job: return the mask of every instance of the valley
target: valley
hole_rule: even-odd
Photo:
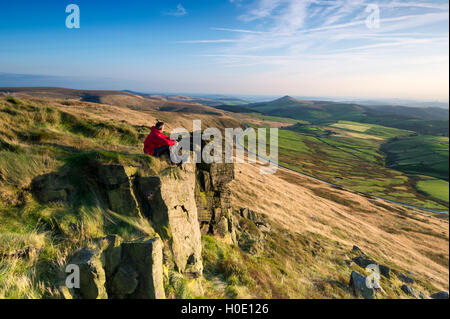
[[[248,113],[238,116],[245,119],[251,127],[279,127],[279,156],[280,164],[291,169],[361,193],[432,210],[448,212],[448,182],[449,140],[448,136],[421,135],[429,120],[408,119],[419,123],[416,131],[408,130],[371,123],[377,121],[361,112],[358,116],[365,122],[341,120],[354,118],[354,112],[360,112],[362,108],[346,105],[342,113],[338,113],[342,104],[335,104],[336,109],[326,115],[318,115],[317,111],[323,113],[332,106],[321,107],[314,102],[307,103],[286,97],[269,103],[252,106],[263,113]],[[426,187],[428,191],[423,191],[424,185],[434,185]],[[280,117],[276,105],[281,107]],[[290,117],[282,117],[283,114],[290,114]],[[415,110],[414,114],[422,112]],[[317,107],[316,111],[310,110]],[[448,131],[448,120],[446,126]]]
[[[101,92],[104,103],[78,100],[67,91],[67,97],[46,97],[41,88],[39,97],[24,93],[0,97],[0,298],[155,298],[362,298],[349,280],[357,273],[365,274],[364,258],[370,258],[390,271],[381,278],[382,292],[373,292],[364,298],[420,298],[404,291],[403,274],[414,273],[414,287],[427,297],[448,288],[448,217],[387,202],[367,194],[381,195],[443,210],[447,208],[443,180],[423,175],[417,185],[410,175],[384,166],[385,158],[379,149],[388,140],[414,138],[414,132],[371,124],[341,120],[325,124],[311,124],[307,121],[257,113],[237,113],[216,109],[211,113],[198,104],[183,103],[181,108],[164,109],[165,101],[143,101],[148,107],[124,104],[121,94]],[[142,153],[142,144],[152,124],[158,119],[166,121],[168,130],[183,126],[191,131],[192,117],[202,120],[203,127],[279,126],[280,161],[286,166],[345,186],[341,188],[281,168],[274,176],[259,175],[260,164],[236,164],[232,166],[187,165],[181,169],[173,167],[163,158],[153,158]],[[160,251],[163,257],[158,269],[158,291],[142,291],[122,258],[119,269],[111,273],[112,251],[120,250],[125,254],[131,254],[131,246],[138,251],[151,247]],[[95,279],[96,294],[84,287],[80,292],[67,289],[61,282],[64,266],[90,253],[98,274],[105,274]],[[158,201],[151,200],[155,180],[160,184]],[[445,156],[445,148],[432,148],[440,156]],[[140,276],[145,276],[138,264],[133,266]],[[96,98],[97,93],[85,92]],[[139,102],[139,97],[129,96]]]

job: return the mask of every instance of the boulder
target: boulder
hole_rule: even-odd
[[[357,265],[363,268],[365,268],[370,265],[373,264],[378,264],[375,261],[364,257],[359,256],[352,259]]]
[[[133,299],[164,299],[165,295],[163,281],[163,263],[162,242],[158,237],[144,242],[122,243],[122,256],[121,265],[114,278],[113,285],[115,293],[128,295],[127,297]]]
[[[373,288],[368,288],[366,284],[366,277],[362,275],[355,271],[354,270],[351,274],[350,279],[350,286],[353,290],[355,296],[364,298],[365,299],[374,299],[375,297],[375,292]]]
[[[375,261],[365,257],[359,256],[352,259],[357,265],[363,268],[365,268],[370,265],[373,264],[377,265],[379,266],[380,274],[389,279],[390,279],[390,273],[391,269],[388,266],[380,265],[376,262]]]
[[[408,285],[402,285],[401,288],[402,291],[407,295],[417,299],[422,299],[421,294],[412,287]]]
[[[104,299],[108,298],[105,286],[106,280],[104,269],[103,270],[101,259],[101,251],[88,249],[83,249],[76,252],[69,261],[69,264],[76,265],[79,267],[80,279],[80,288],[78,289],[74,288],[75,292],[79,294],[82,299]]]
[[[445,291],[440,291],[442,292],[435,293],[430,296],[433,299],[449,299],[449,293]]]
[[[97,175],[102,187],[106,192],[109,208],[116,213],[127,216],[135,217],[139,216],[139,208],[136,199],[134,195],[131,177],[135,173],[135,169],[122,166],[123,165],[99,165]]]
[[[412,284],[416,281],[414,279],[408,276],[403,274],[404,273],[398,273],[396,274],[398,278],[398,279],[405,283],[406,284]]]

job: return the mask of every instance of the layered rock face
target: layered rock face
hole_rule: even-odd
[[[196,204],[194,195],[195,191],[195,165],[186,163],[183,170],[175,169],[156,177],[139,178],[137,181],[139,196],[145,200],[148,206],[144,208],[144,212],[160,230],[161,236],[169,238],[175,264],[177,268],[180,272],[189,272],[197,276],[201,276],[203,268],[201,257],[201,237]],[[164,233],[164,229],[169,230],[169,233]]]
[[[44,203],[59,202],[74,203],[79,193],[88,189],[97,195],[96,199],[103,206],[118,214],[129,217],[141,217],[149,219],[158,237],[141,242],[124,243],[116,236],[109,236],[105,239],[108,243],[108,249],[82,249],[74,254],[68,263],[79,266],[81,275],[81,288],[71,294],[76,297],[88,299],[105,298],[164,298],[163,277],[163,253],[167,268],[190,275],[195,278],[202,276],[203,268],[201,253],[201,235],[195,198],[196,176],[196,164],[185,164],[183,168],[168,168],[157,176],[139,176],[136,168],[119,165],[91,165],[84,169],[80,178],[81,184],[73,185],[73,176],[77,174],[66,167],[59,172],[40,176],[33,181],[32,187],[35,198]],[[220,178],[216,173],[213,182],[217,184]]]
[[[101,187],[106,193],[107,201],[111,210],[119,214],[127,216],[138,216],[140,212],[139,207],[133,190],[133,177],[136,173],[136,169],[132,167],[125,167],[121,165],[103,165],[98,167],[98,176]]]
[[[230,199],[230,193],[228,189],[228,185],[234,178],[234,164],[206,164],[202,163],[197,165],[197,178],[195,190],[195,197],[197,206],[199,211],[199,218],[202,234],[214,234],[216,227],[222,219],[231,210]]]

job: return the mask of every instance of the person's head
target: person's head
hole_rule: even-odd
[[[155,125],[156,129],[161,130],[163,130],[164,126],[164,122],[158,121],[157,122]]]

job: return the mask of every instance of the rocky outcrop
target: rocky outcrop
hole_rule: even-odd
[[[80,193],[86,196],[87,191],[95,195],[95,201],[101,205],[120,215],[131,217],[145,217],[151,220],[155,229],[170,247],[177,270],[181,272],[189,272],[199,277],[202,273],[203,267],[201,257],[201,235],[195,198],[196,176],[196,166],[192,164],[186,164],[183,169],[175,168],[168,168],[157,176],[139,176],[135,167],[119,165],[106,165],[93,161],[89,161],[85,168],[77,170],[69,166],[62,169],[57,173],[40,176],[33,181],[33,193],[37,199],[46,203],[58,201],[69,203],[77,202]],[[223,168],[212,165],[217,168],[211,169],[210,182],[214,189],[219,189],[231,178],[227,174],[223,175]],[[73,176],[77,176],[75,184]]]
[[[45,203],[61,201],[76,206],[80,198],[91,200],[96,204],[117,214],[128,217],[149,219],[158,237],[144,242],[124,242],[117,236],[112,235],[100,240],[96,249],[86,248],[75,253],[69,263],[79,265],[82,276],[81,289],[69,291],[76,298],[92,299],[97,298],[164,298],[163,268],[196,278],[203,274],[201,232],[217,235],[230,244],[237,244],[246,252],[254,254],[262,250],[264,234],[263,230],[269,227],[262,216],[249,210],[233,211],[230,202],[230,192],[227,185],[234,179],[234,164],[185,164],[182,168],[170,167],[156,175],[151,176],[141,175],[136,167],[104,164],[94,159],[90,159],[86,164],[77,162],[75,166],[68,165],[56,173],[40,176],[33,181],[33,193],[37,199]],[[151,174],[152,170],[145,170]],[[69,294],[65,290],[63,295]]]
[[[147,199],[148,211],[144,214],[150,218],[160,234],[168,239],[173,255],[174,261],[178,270],[182,272],[189,272],[197,276],[201,276],[203,268],[201,256],[201,236],[195,199],[195,165],[191,164],[185,164],[183,171],[178,169],[169,170],[157,177],[139,178],[137,187],[141,198]]]
[[[425,299],[425,295],[421,292],[419,292],[411,286],[409,285],[402,285],[401,288],[402,291],[407,295],[414,298],[419,299]]]
[[[98,241],[98,249],[91,249],[85,248],[78,251],[69,259],[68,264],[79,266],[80,287],[70,289],[71,296],[75,298],[88,299],[129,299],[165,299],[163,280],[163,262],[162,257],[163,243],[158,237],[142,242],[124,242],[117,236],[109,236]],[[63,290],[63,295],[68,295]]]
[[[375,261],[367,257],[357,246],[353,246],[352,251],[360,255],[365,255],[363,256],[358,256],[352,259],[348,265],[349,265],[353,262],[367,271],[367,267],[370,265],[374,265],[378,266],[379,274],[383,276],[387,279],[391,279],[391,272],[396,275],[399,280],[404,283],[399,290],[408,296],[413,298],[420,299],[428,299],[427,295],[421,291],[413,287],[415,281],[414,279],[395,269],[391,270],[389,266],[380,265]],[[360,295],[365,298],[370,297],[371,293],[366,291],[368,289],[366,283],[362,283],[362,277],[367,278],[355,272],[352,272],[350,283],[355,292],[355,295]],[[377,292],[379,290],[383,292],[382,288],[378,279],[373,287],[373,292]],[[443,296],[445,296],[445,292],[443,292]],[[410,274],[409,272],[406,273]],[[448,293],[447,296],[448,299]]]
[[[271,228],[264,215],[255,212],[246,208],[240,208],[242,209],[231,211],[227,211],[216,224],[214,228],[214,235],[221,238],[225,242],[239,246],[241,250],[252,255],[257,255],[264,250],[266,234]]]
[[[449,299],[449,293],[445,291],[440,291],[442,292],[435,293],[430,296],[433,299]]]
[[[87,299],[106,299],[108,295],[107,294],[105,285],[106,281],[106,277],[101,258],[101,250],[83,249],[76,252],[69,261],[69,264],[79,266],[79,281],[80,287],[77,289],[73,289],[73,295],[80,298]]]
[[[137,201],[133,191],[132,178],[136,173],[136,168],[132,167],[125,167],[121,165],[102,165],[98,167],[98,179],[100,182],[101,189],[105,191],[109,208],[116,213],[126,216],[139,216],[140,213]]]
[[[112,284],[112,292],[115,297],[121,298],[144,299],[165,299],[163,280],[162,243],[158,237],[145,242],[137,243],[126,243],[122,244],[122,257],[120,265],[114,277]]]
[[[216,226],[231,209],[230,198],[230,192],[227,185],[234,179],[234,164],[221,164],[217,163],[209,164],[201,163],[196,166],[197,172],[195,194],[196,204],[199,212],[198,217],[201,228],[202,234],[214,234]]]
[[[0,254],[0,259],[5,258],[13,258],[24,259],[35,260],[39,255],[42,249],[43,248],[39,248],[32,246],[27,246],[25,248],[2,253],[1,251]]]

